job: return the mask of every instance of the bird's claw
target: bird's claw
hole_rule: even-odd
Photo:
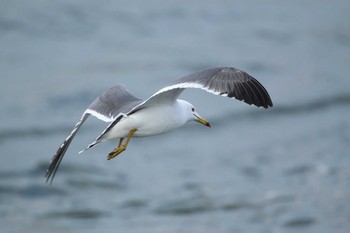
[[[125,138],[120,138],[118,146],[111,152],[109,154],[107,157],[108,161],[109,160],[115,157],[124,151],[125,151],[132,136],[133,136],[137,129],[135,128],[131,130],[130,131],[127,138],[126,143],[122,145],[123,139]]]
[[[127,149],[126,148],[124,145],[119,146],[121,147],[116,148],[111,152],[108,154],[107,158],[108,160],[112,159]]]

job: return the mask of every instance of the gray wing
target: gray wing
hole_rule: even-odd
[[[245,72],[235,68],[225,67],[220,67],[218,68],[214,68],[197,72],[181,78],[177,80],[172,84],[161,89],[139,105],[132,109],[131,113],[148,105],[152,105],[158,102],[167,101],[175,101],[184,90],[188,88],[198,88],[216,95],[226,96],[230,98],[234,98],[245,102],[248,104],[266,108],[274,106],[269,95],[265,88],[254,78]]]
[[[46,173],[46,182],[52,182],[59,166],[63,158],[65,153],[77,132],[86,119],[91,115],[96,117],[101,120],[108,122],[112,122],[116,119],[120,119],[120,116],[124,115],[136,106],[140,104],[142,101],[132,95],[121,86],[118,85],[111,88],[106,91],[100,96],[95,99],[86,110],[83,114],[81,118],[75,126],[72,131],[64,141],[58,149],[52,158],[48,169]]]
[[[130,115],[137,111],[149,106],[153,106],[160,103],[176,101],[176,100],[183,91],[188,88],[198,88],[216,95],[226,96],[230,98],[234,98],[246,102],[246,103],[260,107],[268,108],[274,106],[269,95],[265,88],[254,78],[245,72],[235,68],[225,67],[219,67],[194,73],[179,79],[170,85],[163,88],[158,91],[149,98],[132,108],[126,115]],[[110,129],[111,129],[120,121],[121,117],[114,120],[102,133],[96,140],[87,147],[87,150],[97,144]]]
[[[88,146],[89,149],[96,144],[105,134],[119,122],[124,115],[130,115],[141,109],[158,103],[175,101],[185,88],[197,88],[202,89],[213,94],[225,96],[238,99],[252,105],[267,108],[273,106],[270,96],[264,87],[255,79],[245,72],[234,68],[225,67],[223,68],[215,68],[197,72],[179,79],[172,84],[161,89],[146,100],[143,101],[133,96],[122,87],[118,86],[112,87],[95,100],[84,113],[80,120],[66,139],[53,157],[46,175],[47,181],[52,181],[58,168],[63,156],[72,140],[82,124],[90,114],[104,121],[111,123],[93,143]]]
[[[134,107],[141,103],[142,101],[131,94],[121,85],[117,85],[112,87],[106,91],[93,102],[88,108],[85,112],[91,114],[99,119],[107,122],[111,122],[115,120],[120,113],[127,113]]]

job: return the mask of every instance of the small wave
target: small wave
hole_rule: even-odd
[[[96,219],[105,216],[105,213],[97,210],[87,209],[83,209],[81,210],[71,210],[56,212],[51,212],[44,215],[44,217],[49,218],[57,219],[58,218],[77,219]]]
[[[66,192],[60,188],[50,187],[44,185],[40,185],[28,184],[30,185],[24,187],[20,187],[17,185],[6,184],[4,185],[0,185],[0,195],[3,195],[9,197],[18,196],[22,198],[30,198],[28,199],[37,198],[41,198],[49,196],[64,195],[66,194]]]
[[[138,210],[142,208],[147,207],[149,203],[148,202],[147,200],[143,199],[130,199],[132,200],[128,200],[121,204],[120,208],[125,209],[136,209]]]
[[[153,211],[158,214],[181,215],[193,214],[196,213],[205,212],[209,211],[213,209],[213,207],[209,199],[205,198],[195,197],[191,198],[180,199],[171,201],[164,202]]]
[[[291,217],[291,218],[285,221],[283,225],[286,227],[291,228],[300,228],[307,227],[316,223],[316,222],[315,218],[308,216],[294,216],[296,217]]]
[[[125,182],[120,182],[113,180],[114,181],[109,181],[95,180],[92,178],[87,179],[83,179],[79,178],[80,179],[68,179],[67,181],[69,186],[73,187],[71,188],[86,189],[92,189],[92,190],[96,188],[101,189],[112,190],[116,190],[122,191],[126,190],[127,186]]]
[[[200,213],[212,211],[222,211],[226,212],[235,211],[239,211],[243,209],[246,209],[254,211],[259,211],[263,208],[269,208],[272,206],[282,204],[289,204],[294,202],[294,196],[289,194],[277,193],[267,193],[264,198],[258,197],[260,198],[249,197],[251,198],[235,196],[230,196],[218,198],[207,197],[200,194],[191,195],[188,197],[181,198],[162,202],[159,206],[154,209],[155,214],[178,215],[187,215]]]

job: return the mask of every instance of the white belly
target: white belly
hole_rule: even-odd
[[[181,126],[187,122],[184,118],[179,112],[175,105],[169,105],[171,106],[164,105],[160,105],[155,107],[143,109],[129,116],[122,118],[110,131],[106,136],[105,139],[120,138],[125,138],[129,133],[131,129],[137,129],[134,135],[136,137],[142,137],[165,133]]]

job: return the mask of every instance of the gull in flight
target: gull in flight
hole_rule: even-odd
[[[202,89],[210,93],[240,100],[248,104],[266,108],[273,106],[270,96],[264,87],[254,78],[245,72],[236,68],[224,67],[218,67],[197,72],[181,78],[169,85],[161,89],[145,100],[138,99],[130,93],[123,87],[119,85],[112,87],[96,98],[84,112],[72,131],[57,150],[52,159],[46,174],[46,182],[52,182],[64,155],[77,132],[86,119],[91,115],[101,120],[109,123],[106,129],[84,150],[80,153],[90,148],[103,141],[110,139],[119,139],[118,146],[107,156],[108,160],[113,158],[126,150],[129,143],[132,137],[143,137],[160,134],[173,130],[182,126],[189,121],[196,121],[208,127],[211,127],[208,121],[201,117],[192,104],[184,100],[178,99],[180,95],[185,89],[192,88]]]

